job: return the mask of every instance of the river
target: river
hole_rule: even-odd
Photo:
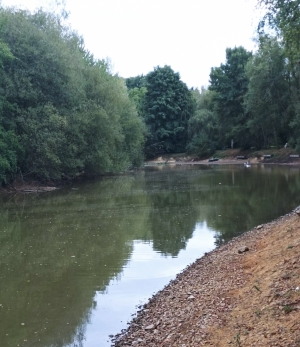
[[[124,329],[139,307],[187,266],[208,251],[259,224],[270,221],[290,211],[300,204],[300,169],[296,167],[256,166],[249,168],[238,166],[213,166],[188,165],[147,167],[141,171],[118,177],[110,177],[78,184],[48,193],[28,195],[8,195],[0,197],[1,204],[0,219],[0,347],[110,347],[109,335],[117,333]]]

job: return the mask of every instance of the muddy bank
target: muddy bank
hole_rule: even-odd
[[[163,289],[151,298],[129,325],[128,329],[115,337],[112,345],[117,347],[130,346],[178,346],[182,347],[195,346],[277,346],[296,347],[300,345],[300,217],[295,211],[270,223],[258,227],[207,254],[190,265]]]

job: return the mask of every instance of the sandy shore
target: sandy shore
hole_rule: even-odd
[[[267,224],[261,225],[200,258],[182,272],[162,290],[152,297],[130,324],[127,330],[116,336],[113,341],[113,346],[145,346],[149,347],[168,346],[212,346],[216,347],[231,346],[261,346],[300,347],[300,216],[294,211],[287,215]]]

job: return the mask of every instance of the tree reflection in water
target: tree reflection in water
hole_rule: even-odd
[[[153,249],[166,257],[176,257],[192,237],[196,225],[204,223],[215,232],[216,244],[220,244],[257,225],[271,220],[291,210],[299,204],[300,177],[299,170],[279,167],[245,169],[240,167],[203,167],[195,166],[152,168],[129,176],[109,178],[78,185],[78,190],[66,188],[48,194],[2,197],[2,207],[0,213],[0,339],[2,347],[17,346],[23,347],[84,346],[86,327],[96,306],[95,297],[96,292],[105,292],[111,280],[119,277],[132,255],[134,240],[152,243]]]

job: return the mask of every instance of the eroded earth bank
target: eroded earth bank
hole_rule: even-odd
[[[150,299],[133,320],[126,331],[114,338],[113,345],[117,347],[124,346],[178,346],[182,347],[195,346],[261,346],[300,347],[300,217],[297,210],[272,222],[258,227],[207,254],[188,267],[163,289]]]

